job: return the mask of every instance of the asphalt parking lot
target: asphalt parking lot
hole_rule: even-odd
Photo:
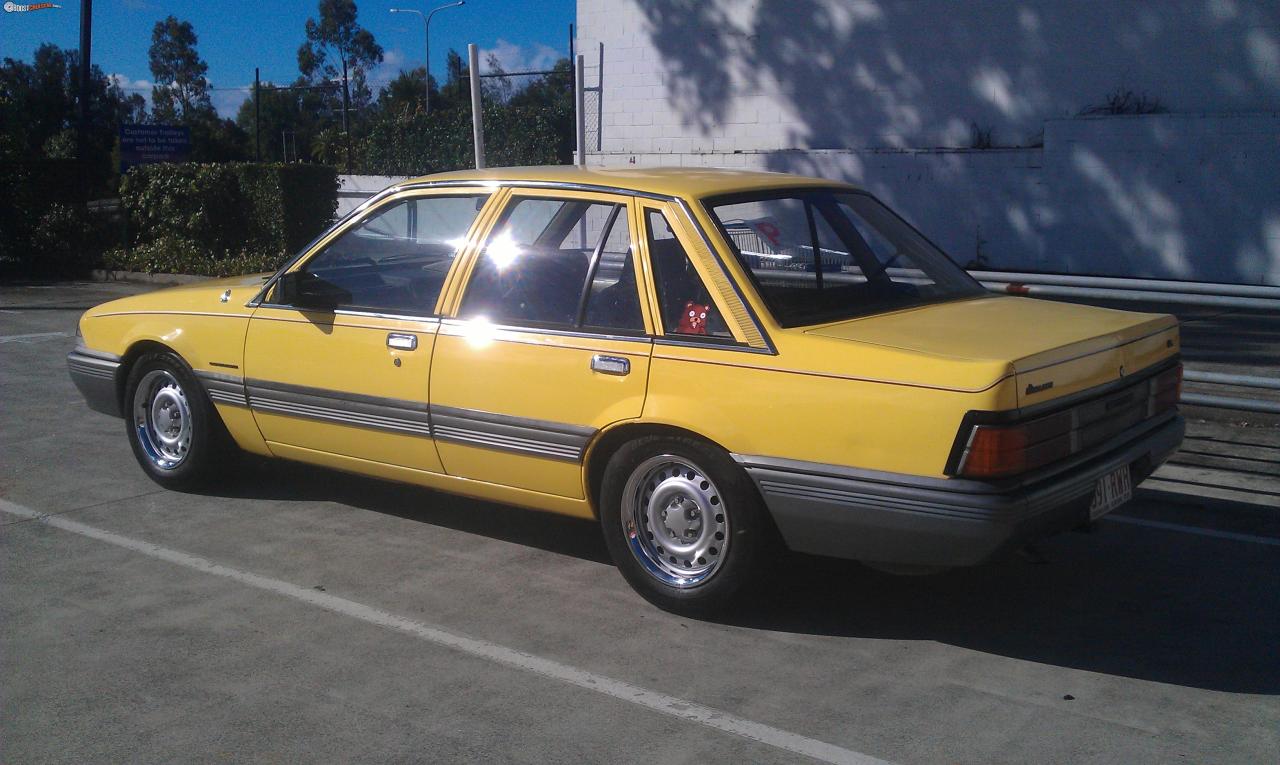
[[[291,464],[247,461],[218,489],[197,495],[161,491],[135,466],[120,421],[88,411],[64,370],[76,317],[91,304],[145,288],[119,283],[0,288],[0,759],[6,762],[339,761],[684,762],[1103,763],[1176,762],[1280,762],[1280,430],[1193,422],[1186,451],[1093,533],[1063,535],[1008,560],[936,576],[900,579],[844,562],[792,556],[757,604],[717,621],[697,621],[656,611],[631,591],[612,567],[595,525]]]

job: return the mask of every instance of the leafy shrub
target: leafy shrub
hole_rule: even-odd
[[[418,175],[473,167],[475,163],[470,109],[451,109],[425,115],[419,112],[385,115],[372,125],[363,145],[364,172],[386,175]],[[572,161],[573,142],[572,113],[559,105],[536,107],[486,103],[483,112],[487,164],[491,166],[510,166],[560,164]]]
[[[210,274],[229,273],[244,266],[259,271],[259,265],[282,262],[286,255],[299,249],[330,225],[337,206],[337,170],[328,166],[237,163],[219,164],[159,164],[132,168],[121,183],[121,199],[129,214],[135,252],[112,252],[110,267],[125,270]]]
[[[104,250],[113,239],[114,229],[106,218],[91,214],[84,205],[54,203],[39,220],[31,235],[30,259],[24,270],[28,275],[73,277],[82,276],[98,263]]]
[[[66,271],[73,272],[77,266],[70,264],[66,270],[50,260],[47,251],[38,252],[33,243],[36,230],[55,204],[71,207],[82,206],[86,198],[83,168],[78,162],[62,160],[0,163],[0,276],[47,276]],[[51,219],[45,227],[56,225]],[[58,214],[65,219],[66,212]]]
[[[235,252],[214,252],[195,241],[174,236],[164,235],[155,240],[129,249],[115,248],[105,253],[102,260],[104,267],[110,270],[152,273],[178,273],[211,276],[225,276],[275,270],[288,258],[285,253],[268,253],[243,250]]]

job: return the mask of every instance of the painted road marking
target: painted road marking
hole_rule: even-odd
[[[1270,546],[1280,546],[1280,538],[1224,531],[1124,516],[1107,515],[1104,519],[1126,524],[1154,528],[1214,538],[1224,539]]]
[[[229,567],[191,554],[121,535],[59,516],[45,514],[0,498],[0,511],[181,566],[316,606],[326,610],[411,635],[428,642],[501,665],[598,693],[657,712],[738,736],[759,743],[824,762],[855,765],[889,765],[886,761],[622,681],[487,641],[466,636],[310,588]]]
[[[0,336],[0,343],[19,342],[27,340],[31,340],[58,337],[70,337],[70,333],[66,332],[47,332],[43,333],[24,334]]]

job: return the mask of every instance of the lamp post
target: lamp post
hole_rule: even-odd
[[[439,6],[426,13],[413,9],[406,9],[394,8],[390,9],[390,13],[410,13],[418,15],[424,22],[424,31],[426,56],[425,63],[425,77],[426,91],[424,103],[424,113],[429,115],[430,107],[430,81],[429,58],[429,26],[432,16],[439,11],[465,5],[465,0],[458,1]]]

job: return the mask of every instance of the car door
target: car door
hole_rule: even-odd
[[[446,192],[410,192],[390,197],[333,235],[274,284],[251,318],[245,342],[244,367],[248,397],[258,427],[274,454],[325,463],[324,454],[360,460],[375,473],[379,464],[440,473],[440,460],[430,437],[428,386],[432,352],[439,324],[437,307],[457,255],[463,251],[491,191],[452,189]]]
[[[443,318],[436,344],[431,381],[433,431],[444,468],[451,475],[570,498],[584,498],[581,464],[585,447],[593,436],[611,423],[638,417],[643,407],[652,343],[648,310],[637,286],[643,283],[633,245],[635,225],[633,201],[626,196],[514,188],[481,248],[477,249],[447,319]]]

